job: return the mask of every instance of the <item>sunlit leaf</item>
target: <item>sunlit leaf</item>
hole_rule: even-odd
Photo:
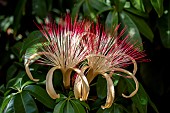
[[[29,85],[25,87],[24,90],[30,92],[30,94],[43,104],[47,107],[53,109],[55,105],[55,103],[53,99],[51,98],[50,98],[45,89],[41,88],[40,86],[34,85]]]
[[[9,95],[4,98],[2,103],[0,107],[0,113],[2,113],[2,111],[5,111],[10,108],[9,106],[13,106],[9,104],[13,104],[13,98],[15,94],[16,93],[13,93]],[[5,108],[6,110],[4,110]],[[7,112],[5,112],[5,113],[6,113]]]
[[[12,97],[9,102],[8,102],[6,107],[3,112],[4,113],[16,113],[14,109],[14,97]]]
[[[145,9],[143,4],[143,0],[130,0],[133,6],[137,9],[143,12],[145,12]]]
[[[64,109],[64,113],[75,113],[72,105],[70,101],[68,99],[67,101]]]
[[[157,13],[159,17],[161,17],[163,13],[163,9],[164,11],[163,6],[163,0],[150,0],[152,5]]]

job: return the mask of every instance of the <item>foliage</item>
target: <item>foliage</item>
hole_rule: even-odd
[[[164,86],[169,83],[167,81],[163,82],[159,74],[155,73],[155,69],[163,69],[165,65],[161,68],[162,64],[158,62],[159,58],[165,58],[163,57],[155,57],[162,50],[166,50],[163,55],[169,52],[170,42],[169,14],[169,0],[56,0],[18,0],[18,2],[4,0],[0,1],[1,9],[0,16],[0,56],[1,60],[0,65],[0,89],[0,113],[42,113],[84,113],[88,112],[91,113],[95,112],[100,113],[108,113],[106,112],[117,113],[146,113],[150,111],[158,113],[160,111],[165,110],[159,106],[158,110],[154,102],[159,103],[154,96],[155,94],[159,96],[169,93],[163,90],[170,88],[170,86]],[[70,11],[73,20],[77,15],[81,18],[86,18],[96,22],[99,20],[105,26],[105,30],[109,33],[113,32],[113,27],[120,24],[121,28],[127,27],[125,35],[128,34],[133,37],[131,41],[132,45],[137,39],[137,43],[142,43],[140,50],[146,50],[152,62],[147,64],[143,63],[139,64],[140,68],[137,74],[137,78],[139,78],[140,84],[138,93],[130,99],[126,99],[121,96],[122,92],[133,92],[135,84],[129,79],[124,79],[114,74],[114,85],[118,92],[116,92],[116,98],[113,105],[108,109],[101,110],[100,106],[104,103],[107,93],[106,81],[100,75],[89,88],[91,88],[88,101],[80,101],[74,97],[72,90],[68,91],[63,88],[61,71],[55,71],[53,82],[56,89],[61,94],[60,98],[55,100],[49,97],[45,89],[45,77],[49,67],[45,67],[34,64],[30,65],[33,70],[33,75],[37,78],[41,80],[37,83],[30,80],[27,76],[24,67],[24,59],[28,58],[29,56],[37,51],[37,47],[42,46],[40,43],[44,38],[35,25],[33,21],[36,23],[43,23],[45,17],[49,16],[55,19],[56,22],[59,22],[60,17],[65,14],[66,11]],[[150,92],[147,88],[151,88],[154,93]],[[152,68],[155,64],[159,67]],[[164,70],[168,70],[166,66]],[[156,85],[154,81],[158,81]]]

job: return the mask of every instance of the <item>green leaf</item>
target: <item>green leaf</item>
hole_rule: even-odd
[[[27,91],[39,101],[47,107],[53,109],[55,105],[55,103],[53,99],[49,97],[48,93],[47,95],[46,89],[45,91],[44,89],[37,85],[29,85],[25,87],[24,90]]]
[[[6,107],[3,112],[4,113],[16,113],[14,109],[14,97],[12,97],[9,102],[8,102]]]
[[[142,87],[140,83],[139,84],[139,88],[137,93],[131,98],[135,106],[139,111],[141,113],[147,113],[148,98],[148,97],[145,91]],[[129,93],[130,93],[135,90],[135,85],[134,81],[130,79],[126,79],[128,89]]]
[[[130,0],[133,6],[137,9],[143,12],[145,12],[145,9],[143,4],[143,0]]]
[[[115,30],[113,30],[114,28],[114,27],[118,25],[118,13],[114,10],[115,11],[110,11],[107,16],[106,19],[105,24],[105,28],[106,32],[111,33]]]
[[[8,68],[7,73],[6,80],[8,81],[15,76],[15,74],[17,70],[17,68],[15,64],[13,64]]]
[[[170,48],[170,26],[169,28],[170,24],[170,19],[169,21],[170,16],[169,11],[168,13],[163,15],[158,21],[158,27],[160,35],[161,40],[164,47],[166,48]],[[167,11],[166,9],[165,11]]]
[[[78,14],[80,9],[80,8],[84,2],[84,0],[79,0],[81,1],[78,1],[72,9],[71,15],[73,19],[73,21]]]
[[[64,101],[60,101],[55,107],[53,113],[63,113],[63,109],[66,103],[66,100],[62,100]]]
[[[126,13],[133,21],[136,25],[139,30],[140,33],[142,34],[152,42],[154,37],[154,35],[151,29],[148,24],[144,21],[144,19],[138,17],[129,13]]]
[[[39,30],[37,30],[32,32],[27,36],[29,37],[25,38],[23,42],[19,42],[17,43],[11,48],[14,54],[22,61],[22,57],[24,53],[25,53],[28,48],[30,48],[35,45],[34,49],[35,47],[36,49],[41,45],[37,45],[37,46],[34,44],[38,44],[39,42],[39,44],[45,41],[45,39],[42,34]]]
[[[15,113],[38,113],[38,109],[36,105],[36,104],[31,96],[28,92],[24,91],[20,92],[22,93],[18,93],[15,97],[14,102]]]
[[[96,12],[95,11],[90,5],[88,1],[86,1],[83,5],[83,11],[85,16],[89,17],[95,22],[97,22]]]
[[[99,98],[104,99],[107,95],[107,84],[106,79],[101,76],[98,76],[96,88],[97,88],[97,95]],[[102,84],[102,85],[101,86],[101,84]]]
[[[130,17],[124,12],[122,12],[121,14],[120,12],[120,17],[121,25],[123,26],[120,26],[124,28],[124,26],[128,26],[127,27],[126,31],[124,35],[126,36],[128,33],[130,37],[129,36],[130,40],[129,39],[130,43],[134,45],[135,46],[139,47],[140,50],[143,50],[142,41],[142,39],[141,39],[139,31],[137,27]]]
[[[86,113],[86,112],[83,106],[78,102],[74,100],[70,100],[74,110],[74,113]]]
[[[164,11],[163,6],[163,0],[150,0],[152,5],[157,13],[159,18],[160,17],[161,17],[163,13],[163,9]]]
[[[140,16],[141,19],[141,17],[148,18],[149,17],[148,13],[145,13],[138,10],[132,7],[128,8],[125,8],[124,10],[135,15]]]
[[[27,0],[19,0],[17,3],[17,4],[14,14],[14,37],[17,33],[17,31],[20,27],[20,24],[22,16],[23,15],[25,14],[25,7]]]
[[[11,108],[8,106],[11,106],[10,103],[13,103],[13,98],[15,94],[16,93],[13,93],[9,95],[4,98],[1,106],[0,107],[0,113],[2,113],[2,112],[6,107],[6,110],[5,111],[9,108]],[[5,113],[6,113],[7,112],[5,112]]]
[[[67,99],[67,103],[64,109],[64,113],[75,113],[72,105],[70,101],[68,100]]]
[[[145,9],[147,13],[150,13],[151,9],[152,11],[152,6],[150,0],[143,0],[143,2]]]
[[[126,0],[115,0],[113,1],[116,7],[116,10],[119,12],[121,12],[123,9],[126,2]]]
[[[47,14],[47,5],[46,7],[47,3],[46,5],[46,0],[33,0],[32,3],[32,10],[33,12],[32,13],[40,17],[41,18],[45,18],[45,17]]]
[[[74,100],[78,102],[79,102],[79,103],[89,110],[90,110],[90,108],[88,104],[84,101],[81,101],[77,99]]]
[[[106,3],[99,0],[89,0],[89,5],[90,3],[91,7],[99,11],[104,8],[108,7],[108,5]]]

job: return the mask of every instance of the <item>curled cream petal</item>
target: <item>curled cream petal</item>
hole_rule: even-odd
[[[55,92],[53,85],[53,80],[52,82],[53,76],[53,72],[57,69],[61,69],[57,67],[52,67],[48,72],[46,78],[46,88],[47,92],[51,98],[55,99],[60,97],[60,95]]]
[[[75,71],[79,76],[81,78],[82,82],[80,82],[82,86],[81,92],[81,96],[82,95],[80,99],[81,101],[86,100],[87,100],[90,88],[89,89],[89,85],[87,79],[83,73],[82,72],[82,71],[76,68],[69,68]]]
[[[107,82],[107,97],[105,105],[102,105],[101,108],[103,109],[111,107],[113,103],[115,96],[114,86],[111,78],[107,73],[103,73],[105,74],[102,74],[105,78]]]
[[[30,79],[36,82],[40,80],[38,79],[34,79],[30,71],[29,66],[29,65],[31,61],[32,60],[41,54],[36,53],[32,55],[31,55],[27,61],[25,65],[25,69],[27,74]]]
[[[74,94],[76,99],[83,97],[82,96],[82,92],[81,94],[82,88],[82,84],[83,84],[80,76],[77,76],[75,80],[74,87]]]
[[[139,88],[139,84],[138,81],[134,75],[130,72],[124,69],[120,68],[113,68],[114,71],[117,71],[122,72],[129,75],[134,81],[136,85],[136,89],[128,96],[127,96],[124,94],[122,94],[123,97],[128,98],[129,98],[135,95],[137,92]]]
[[[25,64],[25,69],[27,74],[30,79],[36,82],[40,80],[38,79],[34,79],[31,73],[29,67],[29,63],[30,65],[31,60],[35,59],[37,56],[46,55],[51,55],[49,56],[54,57],[54,55],[48,52],[38,52],[30,56]]]

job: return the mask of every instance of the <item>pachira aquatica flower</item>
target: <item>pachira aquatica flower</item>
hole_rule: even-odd
[[[26,72],[30,79],[36,82],[39,80],[32,77],[29,67],[30,63],[38,56],[40,56],[39,60],[40,64],[44,65],[48,65],[52,66],[48,72],[46,78],[46,88],[47,92],[52,99],[60,98],[60,95],[56,93],[55,89],[54,89],[52,80],[54,71],[58,69],[61,70],[63,77],[63,82],[65,89],[70,89],[71,73],[73,72],[75,73],[74,88],[73,87],[75,98],[82,100],[87,100],[90,89],[89,85],[93,80],[96,76],[101,75],[106,79],[107,83],[107,96],[105,105],[100,106],[104,109],[110,107],[114,101],[115,96],[114,83],[113,85],[112,75],[117,72],[121,72],[126,74],[125,78],[129,79],[133,79],[136,85],[136,89],[129,95],[122,94],[123,97],[128,98],[133,96],[138,92],[139,84],[135,76],[137,69],[137,65],[136,61],[144,61],[146,56],[144,52],[138,50],[140,49],[129,42],[130,38],[128,35],[124,39],[120,39],[124,33],[125,29],[122,30],[119,34],[117,33],[119,26],[117,26],[112,34],[107,34],[104,29],[99,23],[95,24],[92,22],[84,20],[80,21],[79,22],[76,18],[73,23],[69,13],[65,17],[64,21],[59,22],[57,25],[55,23],[51,22],[46,23],[46,25],[38,25],[38,27],[42,33],[46,38],[46,42],[42,44],[44,46],[40,48],[38,52],[30,56],[25,64]],[[132,73],[124,68],[133,63],[134,68]]]

